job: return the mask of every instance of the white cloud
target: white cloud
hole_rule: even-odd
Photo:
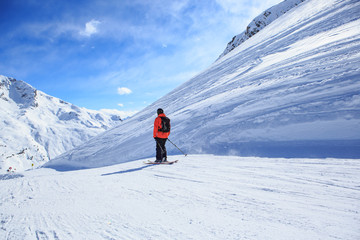
[[[123,87],[119,87],[117,90],[118,94],[120,95],[124,95],[132,93],[132,92],[129,88]]]
[[[123,107],[124,107],[124,104],[120,103],[119,102],[118,106]]]
[[[93,20],[90,21],[85,24],[85,30],[81,31],[80,33],[81,35],[89,37],[94,34],[97,33],[98,29],[98,27],[97,29],[98,25],[102,22],[93,19]]]

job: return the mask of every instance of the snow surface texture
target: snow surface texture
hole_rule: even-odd
[[[60,170],[95,167],[109,165],[154,156],[155,143],[152,137],[153,124],[157,108],[161,107],[171,120],[172,128],[170,139],[186,153],[206,153],[226,155],[278,157],[325,157],[360,158],[360,40],[360,1],[308,0],[291,9],[232,51],[217,61],[205,71],[191,79],[119,126],[102,134],[82,145],[51,161],[45,165]],[[175,147],[167,143],[168,154],[180,153]]]
[[[265,27],[291,9],[295,7],[306,0],[286,0],[270,8],[258,16],[249,24],[244,32],[238,35],[234,36],[232,40],[228,44],[224,51],[219,57],[219,59],[224,56],[231,51],[250,38],[260,31]]]
[[[140,160],[107,167],[77,171],[57,172],[52,169],[44,168],[13,175],[0,176],[0,239],[11,240],[54,239],[59,240],[68,239],[87,240],[110,239],[200,239],[301,240],[318,239],[325,240],[346,239],[350,240],[360,239],[360,164],[359,160],[343,159],[292,159],[228,157],[205,155],[190,155],[185,158],[180,156],[172,156],[170,160],[180,159],[178,163],[171,165],[146,165]]]
[[[34,88],[25,82],[6,77],[0,75],[0,169],[4,172],[10,167],[19,171],[39,166],[58,155],[72,148],[102,132],[109,129],[119,123],[119,117],[97,111],[89,110],[72,105],[57,98],[52,97]]]

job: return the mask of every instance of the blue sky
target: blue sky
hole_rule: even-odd
[[[233,36],[243,32],[250,21],[264,10],[283,0],[130,0],[45,0],[1,0],[0,5],[0,74],[25,81],[41,91],[79,106],[97,110],[104,109],[116,109],[122,112],[123,117],[140,110],[158,99],[192,77],[204,70],[217,59]]]

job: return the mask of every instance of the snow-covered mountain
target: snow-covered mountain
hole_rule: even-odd
[[[253,36],[260,31],[265,27],[278,18],[299,4],[306,0],[286,0],[268,9],[258,16],[252,20],[252,21],[247,27],[245,31],[238,35],[234,36],[232,40],[228,44],[224,51],[219,57],[219,59]]]
[[[360,2],[356,0],[308,0],[294,7],[268,25],[255,35],[218,60],[207,69],[146,108],[121,125],[98,136],[51,161],[45,165],[59,169],[88,168],[109,165],[154,156],[155,143],[152,137],[152,130],[157,108],[162,107],[172,122],[172,132],[169,139],[187,153],[205,153],[247,156],[292,157],[360,157]],[[171,144],[167,142],[168,154],[180,153]]]
[[[18,170],[22,170],[41,165],[49,160],[91,138],[104,131],[109,129],[119,123],[119,116],[81,108],[46,94],[34,88],[25,82],[6,77],[0,75],[0,127],[1,131],[0,138],[0,167],[3,171],[11,167]]]
[[[58,170],[98,167],[94,169],[60,172],[45,167],[19,173],[0,174],[0,239],[172,239],[251,239],[255,240],[360,239],[360,193],[360,159],[326,158],[310,159],[313,155],[351,156],[359,158],[360,88],[360,22],[359,18],[360,4],[358,0],[308,0],[280,17],[254,36],[217,61],[206,70],[133,117],[46,164]],[[270,158],[203,155],[169,156],[169,161],[179,159],[178,163],[171,165],[145,165],[143,156],[153,156],[155,144],[152,138],[152,126],[158,106],[163,108],[172,121],[171,140],[188,153],[211,152],[215,153],[272,155],[303,154],[310,158]],[[1,113],[5,110],[27,111],[21,118],[35,116],[44,131],[58,131],[51,128],[44,129],[43,122],[53,119],[41,107],[46,104],[49,109],[57,109],[59,100],[37,91],[20,91],[21,87],[3,93],[0,100]],[[11,119],[4,120],[5,126],[15,125],[17,132],[27,128]],[[62,109],[79,114],[79,110],[69,104],[61,103]],[[56,115],[74,124],[73,114]],[[170,154],[178,150],[167,144]]]

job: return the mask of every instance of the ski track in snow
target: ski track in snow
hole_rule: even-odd
[[[185,158],[180,156],[171,156],[170,159],[180,159],[179,163],[169,166],[154,166],[144,165],[142,160],[107,167],[85,170],[62,172],[57,172],[51,169],[38,169],[21,174],[0,175],[0,239],[188,239],[359,239],[360,209],[360,163],[358,159],[292,159],[227,157],[207,155],[191,155]]]

